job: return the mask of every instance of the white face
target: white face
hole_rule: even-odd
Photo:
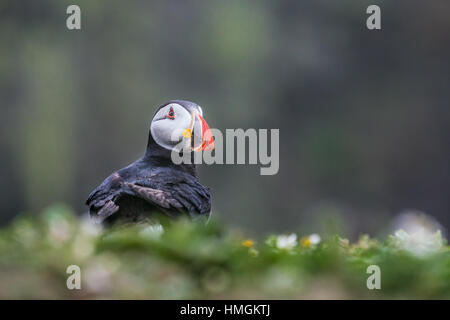
[[[179,151],[184,148],[190,148],[191,144],[191,138],[186,133],[186,129],[196,132],[199,131],[200,135],[202,130],[196,130],[197,124],[190,112],[180,105],[176,103],[170,103],[159,110],[155,115],[152,121],[150,129],[152,136],[158,145],[168,150],[175,150],[175,146],[178,152]]]

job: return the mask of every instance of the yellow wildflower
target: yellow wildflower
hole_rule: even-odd
[[[249,248],[253,247],[254,243],[255,242],[250,239],[247,239],[245,240],[241,243],[242,245],[243,246]]]
[[[306,248],[314,247],[320,243],[321,241],[321,237],[317,234],[310,234],[312,235],[302,237],[300,241],[301,245]]]
[[[306,237],[302,237],[300,241],[302,246],[303,247],[307,248],[311,247],[311,242],[309,238],[309,236],[304,236]]]

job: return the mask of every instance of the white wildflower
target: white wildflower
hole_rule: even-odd
[[[310,241],[312,245],[316,245],[320,243],[321,242],[321,238],[320,235],[316,234],[311,234],[309,238]]]
[[[310,234],[312,235],[302,237],[300,242],[303,247],[308,248],[313,248],[318,245],[321,241],[321,239],[320,235],[316,234]]]
[[[431,216],[417,210],[408,210],[401,213],[395,220],[395,224],[396,230],[394,234],[394,244],[398,247],[415,255],[419,256],[423,256],[440,251],[443,246],[443,240],[441,232],[443,229],[441,225]]]
[[[440,230],[435,232],[431,232],[427,229],[423,228],[410,233],[403,230],[399,230],[395,232],[394,240],[396,245],[400,248],[413,254],[419,256],[423,256],[431,254],[440,251],[443,245],[443,241]]]
[[[284,249],[288,250],[293,249],[296,245],[297,247],[297,235],[293,233],[289,235],[281,235],[277,237],[276,242],[276,247],[279,249]]]

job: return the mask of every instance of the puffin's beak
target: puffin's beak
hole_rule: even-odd
[[[200,119],[202,131],[202,143],[200,146],[200,150],[213,150],[214,148],[214,138],[212,134],[209,126],[200,114],[197,114],[197,117]]]
[[[185,130],[185,133],[182,135],[187,138],[191,138],[191,147],[193,151],[197,151],[212,150],[214,149],[214,139],[210,129],[208,125],[201,115],[197,111],[193,115],[193,120],[191,124],[191,128]]]

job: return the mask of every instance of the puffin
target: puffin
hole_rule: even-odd
[[[143,157],[123,168],[112,173],[97,187],[90,194],[85,202],[89,209],[89,214],[94,223],[109,226],[126,223],[159,222],[158,217],[170,220],[180,217],[186,217],[191,220],[196,220],[208,221],[211,210],[211,202],[210,189],[200,184],[194,160],[194,152],[200,152],[214,149],[214,140],[209,126],[203,118],[203,111],[201,107],[193,102],[182,100],[171,100],[158,107],[153,117],[150,126],[146,151]],[[172,161],[172,153],[186,156],[186,152],[191,161],[184,161],[180,163]]]

